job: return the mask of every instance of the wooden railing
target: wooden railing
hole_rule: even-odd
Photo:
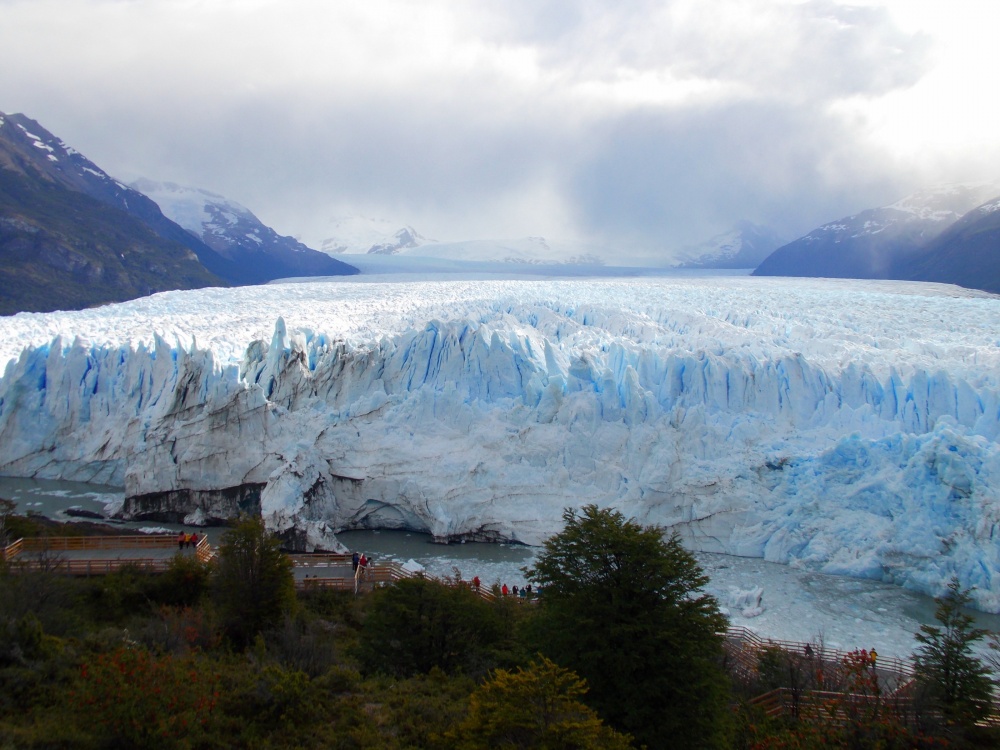
[[[15,562],[18,570],[42,570],[73,575],[103,575],[127,566],[133,566],[160,573],[169,568],[173,557],[114,557],[97,555],[87,558],[68,559],[60,555],[66,553],[110,552],[128,550],[172,550],[178,543],[176,535],[168,534],[149,535],[96,536],[86,537],[40,537],[19,539],[2,550],[4,562]],[[195,558],[203,562],[209,562],[215,554],[206,536],[201,535],[194,549]]]
[[[842,662],[849,652],[839,650],[811,643],[762,638],[752,630],[742,626],[733,626],[726,630],[725,636],[730,639],[734,639],[750,645],[753,651],[759,651],[769,647],[777,647],[789,652],[801,655],[810,653],[829,661]],[[877,668],[911,678],[915,675],[912,665],[909,661],[889,656],[877,655]]]
[[[350,564],[352,559],[352,554],[328,553],[289,553],[288,556],[296,567],[321,567],[331,565],[341,565]]]
[[[19,554],[20,554],[23,543],[23,539],[18,539],[0,550],[0,560],[6,561],[14,559]]]
[[[795,690],[788,688],[777,688],[752,699],[750,704],[759,708],[769,717],[780,716],[794,716],[798,718],[821,720],[825,723],[843,725],[863,716],[869,716],[879,713],[891,713],[901,717],[911,715],[914,710],[914,700],[910,697],[864,694],[815,690]]]
[[[301,590],[327,589],[358,592],[392,584],[402,579],[411,578],[426,574],[412,572],[393,560],[384,562],[370,563],[367,568],[358,568],[351,577],[314,575],[303,578],[296,578],[296,587]],[[291,554],[289,556],[297,568],[312,569],[326,567],[330,565],[349,565],[353,556],[345,554]],[[469,581],[447,582],[451,585],[467,587],[485,601],[495,601],[497,597],[490,588],[482,585],[476,590]]]

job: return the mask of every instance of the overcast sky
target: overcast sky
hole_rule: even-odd
[[[708,237],[744,219],[771,226],[792,238],[822,223],[938,183],[1000,178],[999,3],[995,0],[628,0],[495,0],[360,0],[0,0],[0,111],[25,113],[120,180],[144,177],[208,189],[244,204],[277,230],[317,244],[333,218],[350,212],[411,224],[427,236],[448,240],[543,235],[551,239],[587,238],[664,250]]]

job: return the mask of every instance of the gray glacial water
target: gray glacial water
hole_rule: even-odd
[[[822,640],[827,646],[844,650],[876,647],[881,654],[906,658],[915,648],[913,636],[921,624],[933,622],[934,602],[929,597],[877,581],[829,575],[748,558],[698,552],[697,558],[711,580],[708,589],[729,613],[732,624],[745,626],[765,637],[802,641]],[[485,584],[500,583],[523,586],[527,581],[521,568],[530,567],[538,549],[520,545],[473,543],[447,545],[433,544],[429,536],[409,531],[346,531],[337,537],[352,550],[362,551],[377,560],[415,561],[436,577],[458,575],[467,581],[477,574]],[[19,513],[34,512],[61,520],[73,520],[65,511],[74,507],[103,514],[107,504],[122,499],[123,489],[82,483],[0,477],[0,496],[15,501]],[[738,593],[760,587],[762,613],[747,617],[733,605]],[[979,626],[1000,632],[1000,616],[973,612]],[[120,524],[129,528],[177,531],[182,526],[141,522]],[[202,529],[215,544],[225,529]]]

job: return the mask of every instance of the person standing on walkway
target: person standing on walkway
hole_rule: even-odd
[[[354,573],[357,573],[360,558],[359,554],[356,550],[352,556],[352,569]]]
[[[479,577],[475,576],[472,580],[473,590],[478,593],[480,590],[481,582]]]

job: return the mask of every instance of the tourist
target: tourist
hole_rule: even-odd
[[[186,535],[183,531],[178,534],[177,541],[179,550],[183,550],[184,546],[186,542]]]
[[[480,590],[481,582],[479,577],[475,576],[472,580],[472,584],[474,591],[479,592]]]
[[[358,569],[360,557],[358,552],[356,550],[352,556],[352,570],[356,573]]]
[[[192,533],[190,539],[190,543],[192,548],[196,548],[199,540],[197,533]]]
[[[501,592],[502,596],[506,596],[509,594],[509,590],[507,585],[503,583],[501,590]]]

